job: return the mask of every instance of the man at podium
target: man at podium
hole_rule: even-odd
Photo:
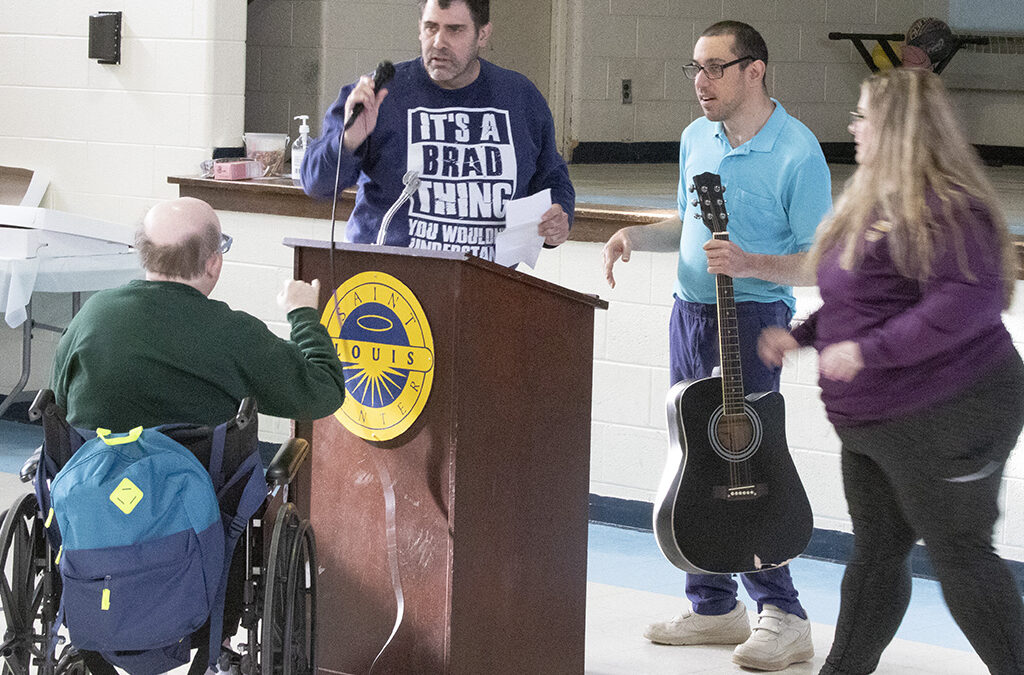
[[[393,79],[376,92],[370,75],[344,87],[324,118],[321,138],[311,142],[302,165],[302,185],[309,196],[330,199],[337,188],[359,184],[356,203],[347,225],[347,240],[358,243],[376,243],[383,218],[391,206],[408,198],[409,203],[396,211],[382,243],[413,248],[462,251],[493,261],[495,236],[505,225],[505,203],[550,188],[552,205],[543,215],[537,230],[547,246],[556,246],[567,240],[576,198],[565,162],[556,149],[553,119],[543,96],[525,76],[497,66],[479,57],[491,34],[488,0],[419,0],[421,57],[395,65]]]

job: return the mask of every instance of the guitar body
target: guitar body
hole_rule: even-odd
[[[654,531],[659,548],[669,561],[686,572],[719,574],[753,572],[781,565],[802,553],[809,541],[813,527],[812,511],[786,443],[784,399],[777,391],[750,395],[744,399],[739,440],[723,434],[722,378],[714,377],[676,384],[670,391],[667,401],[670,442],[669,454],[654,510]]]

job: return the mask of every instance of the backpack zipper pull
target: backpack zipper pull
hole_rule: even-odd
[[[106,575],[104,578],[104,587],[102,592],[101,605],[101,611],[108,611],[110,608],[110,591],[109,586],[111,575]]]

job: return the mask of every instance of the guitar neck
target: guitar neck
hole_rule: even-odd
[[[744,393],[737,318],[733,281],[730,276],[719,273],[716,277],[717,306],[723,397],[723,412],[727,415],[744,413]],[[714,239],[729,240],[727,232],[714,232]]]

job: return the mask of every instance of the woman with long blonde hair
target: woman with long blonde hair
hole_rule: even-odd
[[[854,552],[844,576],[834,643],[820,673],[869,674],[895,634],[909,603],[911,584],[909,555],[917,539],[923,538],[952,615],[992,673],[1024,673],[1024,607],[1009,569],[993,550],[992,531],[999,514],[997,501],[1005,462],[1024,426],[1024,366],[1000,315],[1010,302],[1016,275],[1016,259],[1011,239],[980,161],[961,128],[941,80],[929,71],[897,69],[866,79],[850,125],[859,166],[820,232],[809,257],[815,264],[823,305],[793,332],[767,328],[758,344],[764,362],[780,366],[786,351],[812,345],[819,353],[819,384],[826,411],[841,440],[842,475],[854,532]]]

